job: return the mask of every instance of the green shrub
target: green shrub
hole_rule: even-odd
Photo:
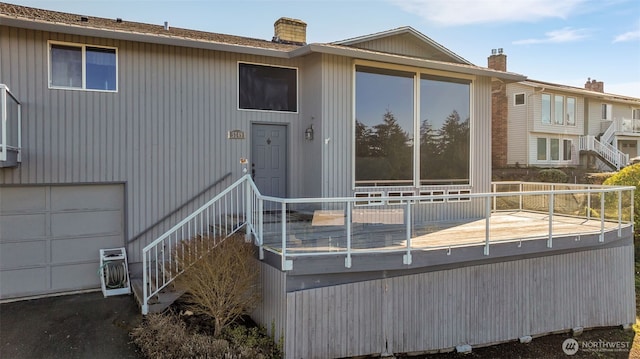
[[[538,172],[538,177],[541,182],[556,183],[566,183],[568,180],[568,175],[561,170],[557,169],[545,169]]]

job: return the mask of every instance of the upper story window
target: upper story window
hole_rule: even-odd
[[[640,109],[633,109],[632,112],[632,119],[639,120],[640,120]]]
[[[117,48],[101,47],[77,44],[49,42],[49,88],[77,89],[105,91],[117,91]]]
[[[564,123],[564,118],[565,114],[564,109],[564,96],[559,95],[555,95],[554,98],[554,123],[559,125],[563,125]]]
[[[541,120],[543,124],[551,124],[551,95],[549,94],[542,94],[541,101],[542,99],[541,110]]]
[[[238,68],[238,103],[239,109],[293,112],[298,112],[297,91],[297,69],[293,68],[268,66],[246,63],[239,63]]]
[[[602,104],[602,120],[612,120],[612,105],[610,104]]]
[[[572,97],[567,97],[566,102],[566,124],[569,125],[574,126],[576,123],[576,99]]]
[[[524,93],[517,93],[515,94],[514,95],[514,105],[516,106],[525,105],[526,98]]]

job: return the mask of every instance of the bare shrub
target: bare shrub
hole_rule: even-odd
[[[223,339],[216,339],[211,336],[195,333],[189,333],[184,322],[174,314],[148,314],[141,325],[133,329],[131,333],[134,342],[141,350],[144,355],[149,358],[167,359],[182,358],[223,358],[229,355],[230,350],[228,341]]]
[[[197,314],[204,314],[213,318],[215,322],[213,337],[219,337],[225,327],[243,315],[248,313],[256,306],[260,299],[258,287],[259,268],[254,258],[254,246],[250,243],[245,243],[243,235],[235,235],[228,238],[207,252],[202,248],[208,248],[207,244],[202,242],[212,240],[208,237],[197,237],[184,242],[172,255],[179,268],[185,268],[185,272],[176,279],[176,285],[186,291],[185,300],[190,310]]]

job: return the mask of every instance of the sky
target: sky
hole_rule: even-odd
[[[10,3],[64,12],[162,25],[167,20],[170,26],[270,40],[273,35],[273,23],[280,17],[297,18],[307,23],[307,43],[326,43],[374,33],[404,26],[410,26],[443,46],[476,65],[485,67],[492,49],[502,48],[507,57],[507,70],[524,75],[531,79],[583,88],[588,78],[604,82],[605,92],[640,98],[640,1],[635,0],[287,0],[46,0],[2,0]]]

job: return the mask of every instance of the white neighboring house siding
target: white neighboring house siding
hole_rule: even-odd
[[[577,94],[554,91],[538,91],[528,98],[530,107],[534,115],[530,118],[531,124],[528,136],[528,164],[532,166],[559,167],[573,166],[578,164],[579,155],[577,148],[579,137],[583,134],[585,121],[584,110],[584,98]],[[576,99],[575,110],[575,125],[559,124],[554,124],[554,95],[563,96],[564,100],[564,113],[567,113],[566,103],[568,97]],[[542,94],[547,94],[551,95],[552,110],[551,111],[551,124],[544,124],[541,119],[542,113]],[[547,138],[547,153],[546,160],[538,160],[538,138]],[[550,145],[551,139],[558,139],[560,148],[558,160],[551,160]],[[563,140],[572,140],[572,150],[571,160],[563,160]]]

